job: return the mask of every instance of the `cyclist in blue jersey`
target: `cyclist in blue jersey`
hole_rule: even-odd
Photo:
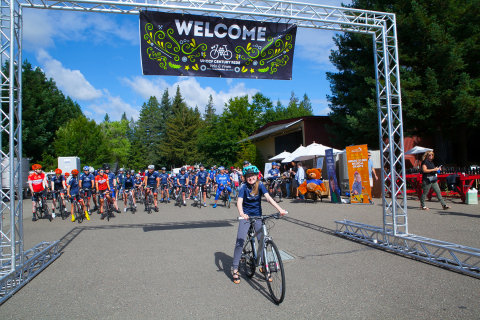
[[[155,167],[154,165],[148,165],[148,170],[145,174],[144,180],[144,184],[146,188],[146,192],[145,197],[149,196],[150,192],[152,192],[154,197],[154,212],[158,212],[157,202],[158,186],[159,188],[160,179],[159,175],[157,171],[154,171]],[[147,206],[145,206],[145,211],[147,211]]]
[[[120,210],[118,208],[118,204],[117,202],[115,188],[116,190],[116,183],[117,183],[115,174],[112,172],[110,172],[110,166],[108,165],[106,165],[104,169],[105,169],[105,173],[107,176],[109,181],[110,191],[111,195],[110,195],[113,200],[114,208],[115,206],[115,211],[120,214]]]
[[[94,185],[95,177],[89,172],[90,168],[89,166],[85,166],[83,169],[84,171],[78,180],[80,189],[83,189],[86,195],[86,201],[85,205],[88,211],[90,210],[90,199],[92,195],[92,190],[94,189]],[[96,202],[95,195],[94,198],[95,206],[96,208]]]
[[[123,192],[122,191],[124,183],[125,176],[124,173],[124,169],[120,167],[119,172],[116,177],[117,182],[116,191],[116,196],[117,200],[119,198],[118,194],[122,195]]]
[[[200,163],[200,171],[196,174],[195,179],[195,183],[196,187],[195,194],[197,194],[198,200],[199,201],[201,201],[203,195],[203,206],[206,207],[206,186],[209,182],[209,176],[208,172],[204,170],[204,165]],[[202,194],[198,194],[198,191],[201,186],[203,190]]]
[[[191,190],[190,194],[189,195],[188,199],[189,201],[193,194],[194,199],[195,197],[195,175],[193,170],[189,170],[188,173],[189,180],[188,185],[188,186]]]
[[[65,204],[64,193],[66,188],[66,180],[64,176],[62,174],[62,170],[58,168],[55,171],[55,176],[52,176],[51,181],[51,190],[54,191],[58,191],[53,193],[52,210],[52,218],[55,218],[55,210],[56,204],[57,194],[58,192],[58,197],[63,203],[64,209],[66,213],[67,211]]]
[[[228,192],[229,196],[229,200],[230,199],[231,187],[230,188],[231,183],[229,175],[227,173],[226,174],[223,166],[219,167],[219,173],[216,177],[216,181],[218,185],[218,189],[216,193],[215,199],[215,203],[213,207],[214,208],[216,208],[218,199],[220,195],[224,188],[226,188]]]
[[[268,178],[267,178],[269,182],[269,192],[271,193],[273,192],[274,180],[280,176],[280,171],[277,167],[277,163],[275,162],[272,163],[272,167],[268,172]]]
[[[143,183],[143,181],[140,175],[140,174],[137,173],[135,176],[135,187],[137,188],[141,188]]]
[[[163,202],[163,193],[165,192],[167,192],[167,200],[169,204],[170,202],[168,191],[170,179],[169,175],[166,172],[166,168],[164,167],[162,167],[162,171],[159,175],[160,179],[160,184],[161,200],[159,201]]]
[[[67,191],[67,195],[71,202],[72,203],[71,208],[71,213],[72,217],[70,221],[75,222],[74,206],[73,204],[74,200],[76,200],[80,203],[85,214],[85,216],[86,220],[90,220],[90,218],[87,210],[86,209],[85,204],[83,200],[80,196],[79,192],[78,173],[79,173],[77,169],[73,169],[72,172],[71,178],[68,182]]]
[[[182,167],[180,172],[177,176],[177,183],[179,187],[177,187],[177,193],[181,190],[179,190],[181,186],[181,188],[183,203],[184,206],[186,206],[186,202],[185,197],[186,189],[188,185],[189,178],[187,172],[186,174],[186,169]]]
[[[128,211],[127,210],[127,203],[128,193],[131,193],[133,200],[133,201],[135,208],[137,207],[135,199],[134,191],[135,183],[135,179],[132,173],[128,171],[126,173],[126,177],[124,178],[122,186],[124,203],[124,212]],[[133,173],[135,172],[132,169]]]
[[[215,194],[216,192],[216,175],[214,170],[213,167],[212,167],[209,174],[210,181],[212,185],[213,186],[211,186]]]

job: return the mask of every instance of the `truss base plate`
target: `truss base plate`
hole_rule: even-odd
[[[373,226],[352,221],[345,220],[341,221],[335,221],[337,227],[336,232],[337,235],[353,239],[370,244],[380,249],[392,251],[418,259],[422,260],[467,274],[475,277],[480,278],[480,249],[465,246],[438,240],[423,237],[412,234],[406,234],[394,235],[391,229],[384,232],[382,227]]]
[[[16,267],[16,270],[0,278],[0,306],[4,302],[24,285],[34,278],[39,273],[57,258],[60,256],[57,249],[58,240],[54,242],[43,242],[37,245],[25,252],[25,257],[24,264]],[[8,263],[2,267],[8,267]]]

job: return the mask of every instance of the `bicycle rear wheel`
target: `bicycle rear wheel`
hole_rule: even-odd
[[[84,214],[81,207],[80,203],[79,203],[75,201],[75,202],[71,204],[74,205],[74,214],[76,217],[77,224],[78,223],[82,223],[84,218]]]
[[[284,300],[285,294],[285,276],[284,272],[283,263],[278,249],[275,244],[272,240],[267,240],[265,246],[264,257],[266,269],[265,276],[266,281],[272,298],[276,304],[280,303]]]
[[[242,262],[245,274],[250,278],[255,274],[256,266],[254,254],[254,248],[253,241],[255,241],[254,238],[249,238],[251,239],[247,239],[244,245],[242,252]]]

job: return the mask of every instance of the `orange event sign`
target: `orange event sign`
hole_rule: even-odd
[[[367,145],[358,145],[356,146],[351,146],[346,148],[346,154],[347,160],[350,191],[350,198],[352,204],[362,203],[367,204],[371,203],[371,192],[368,168],[368,149]]]

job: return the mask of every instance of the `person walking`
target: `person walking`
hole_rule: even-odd
[[[444,210],[450,209],[450,206],[446,205],[441,195],[441,191],[438,185],[436,173],[441,169],[441,166],[437,167],[436,168],[433,162],[434,156],[434,151],[428,151],[423,155],[422,160],[421,168],[422,174],[422,186],[423,192],[421,198],[421,210],[429,210],[429,208],[425,206],[425,199],[430,190],[433,189],[438,199],[441,203]]]
[[[295,180],[297,184],[296,198],[297,197],[298,199],[298,192],[299,194],[298,187],[304,182],[305,178],[305,172],[302,166],[302,164],[303,163],[299,162],[297,164],[297,171],[295,175]],[[302,200],[304,199],[304,195],[300,194],[300,199]]]

